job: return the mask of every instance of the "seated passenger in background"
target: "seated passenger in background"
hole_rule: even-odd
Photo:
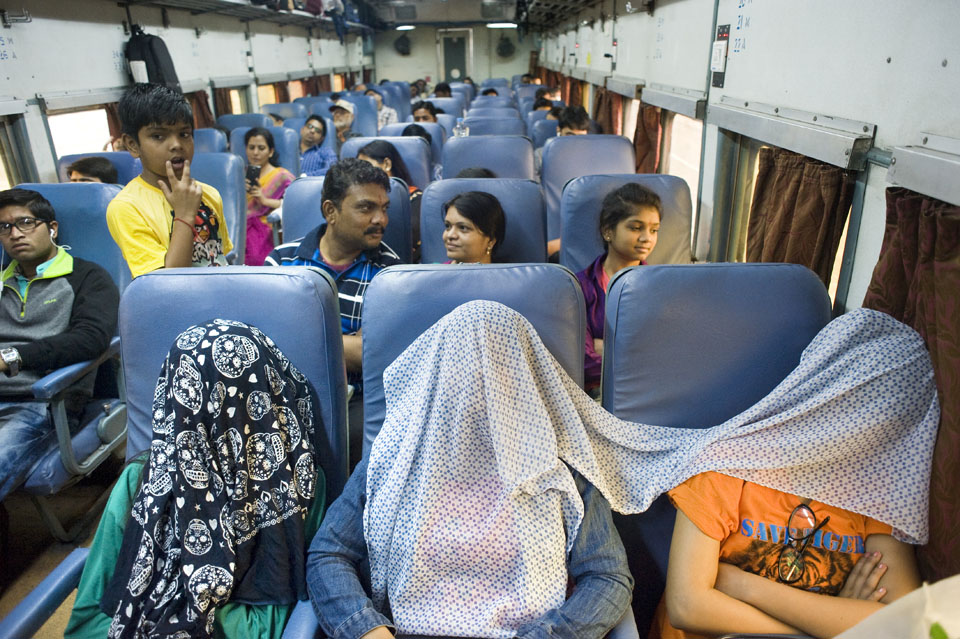
[[[468,263],[490,264],[496,256],[497,249],[502,246],[505,236],[506,219],[502,207],[497,198],[488,193],[476,191],[467,191],[456,196],[444,204],[444,225],[443,240],[449,262],[453,264]]]
[[[193,157],[193,116],[191,108],[182,94],[163,85],[151,84],[136,84],[123,95],[118,106],[123,142],[133,156],[142,159],[142,173],[128,184],[108,205],[107,220],[110,233],[122,252],[133,277],[161,268],[227,265],[226,254],[233,249],[222,210],[222,199],[216,189],[191,178],[190,163]]]
[[[412,106],[412,113],[414,122],[430,122],[437,123],[437,117],[438,109],[430,102],[420,100]]]
[[[475,178],[494,179],[497,177],[495,173],[489,169],[482,167],[469,167],[461,170],[455,177],[458,178]]]
[[[441,82],[436,85],[434,92],[435,97],[440,98],[448,98],[452,97],[452,92],[451,88],[449,84],[445,82]]]
[[[490,88],[484,89],[481,94],[483,96],[491,96],[496,97],[499,95],[496,89],[491,87]]]
[[[317,397],[309,382],[261,330],[235,321],[215,319],[179,334],[164,363],[155,395],[151,450],[131,460],[112,490],[85,565],[65,636],[71,639],[174,637],[279,638],[295,602],[306,597],[304,570],[306,548],[318,527],[325,505],[325,481],[314,449]]]
[[[532,111],[541,111],[539,110],[550,111],[553,107],[552,102],[544,98],[536,98],[532,106]]]
[[[535,99],[543,98],[553,102],[561,101],[561,93],[559,87],[544,87],[537,90],[535,94]]]
[[[474,83],[473,79],[469,76],[465,76],[463,79],[463,83],[466,84],[473,85]]]
[[[376,103],[378,115],[378,130],[383,128],[384,126],[398,122],[398,115],[395,109],[389,106],[385,105],[381,91],[378,88],[370,87],[366,89],[365,94],[367,96],[373,97]]]
[[[602,363],[606,290],[613,275],[627,267],[642,264],[656,246],[661,216],[661,202],[659,196],[651,190],[636,183],[628,183],[611,192],[603,199],[599,220],[599,233],[604,243],[605,252],[596,258],[592,264],[577,274],[585,299],[587,323],[585,350],[585,390],[595,395],[599,392]]]
[[[322,176],[337,160],[337,154],[332,150],[322,146],[327,134],[326,122],[320,115],[309,115],[301,129],[300,148],[300,169],[302,175],[311,176]]]
[[[332,115],[336,131],[336,152],[338,157],[343,144],[347,139],[355,137],[362,137],[361,133],[352,130],[352,125],[355,118],[355,105],[347,100],[337,98],[329,109]]]
[[[68,365],[97,358],[106,350],[116,329],[119,294],[111,278],[101,266],[72,256],[55,242],[58,228],[53,205],[37,192],[16,188],[0,192],[0,244],[10,264],[1,272],[3,293],[0,297],[0,408],[0,502],[21,483],[33,465],[57,439],[48,403],[35,400],[31,386],[49,372]],[[66,404],[70,426],[75,428],[93,390],[94,376],[87,375],[69,390]]]
[[[402,129],[401,136],[408,137],[422,137],[432,149],[432,135],[422,126],[418,124],[411,124]],[[442,179],[442,164],[439,160],[443,158],[433,158],[433,171],[432,178],[434,182]]]
[[[419,260],[421,240],[420,233],[420,214],[422,191],[413,181],[405,162],[393,144],[384,140],[376,140],[364,146],[358,153],[358,158],[367,162],[383,170],[389,177],[396,177],[404,181],[407,186],[409,195],[412,237],[414,262]]]
[[[583,107],[553,107],[557,110],[558,130],[556,136],[587,135],[590,124],[589,116]],[[543,146],[534,151],[535,173],[539,181],[542,170]],[[552,109],[545,119],[553,119],[554,110]],[[548,252],[553,253],[559,250],[559,246]]]
[[[338,162],[328,171],[323,184],[321,210],[326,221],[306,234],[302,239],[279,246],[265,259],[265,264],[276,266],[304,265],[321,268],[333,278],[338,290],[345,361],[349,382],[356,390],[349,404],[350,446],[352,462],[358,461],[362,450],[362,351],[361,324],[363,300],[366,289],[373,277],[385,267],[401,263],[396,253],[382,241],[388,218],[390,182],[384,171],[360,159],[348,158]]]
[[[527,73],[522,75],[521,80],[521,84],[539,84],[532,74]]]
[[[545,117],[546,120],[554,120],[558,121],[565,107],[553,106]]]
[[[107,158],[96,156],[79,159],[69,165],[66,170],[70,182],[96,182],[114,184],[118,183],[118,174],[114,165]]]
[[[244,264],[255,266],[262,265],[265,258],[274,247],[272,228],[266,217],[275,209],[281,206],[284,193],[289,185],[295,178],[289,171],[277,165],[278,159],[273,136],[269,130],[259,127],[253,127],[247,131],[244,137],[248,166],[259,170],[259,177],[256,181],[246,180],[247,215],[246,220],[246,244]]]

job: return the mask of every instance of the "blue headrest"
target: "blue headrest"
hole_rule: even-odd
[[[563,188],[570,179],[586,175],[635,173],[635,157],[633,143],[625,137],[612,135],[573,135],[552,138],[544,145],[541,175],[541,183],[543,188],[547,207],[548,231],[548,239],[552,240],[560,237],[560,197]]]
[[[477,91],[475,85],[462,82],[451,82],[450,85],[452,91],[464,91],[468,97],[467,103],[473,100],[472,99],[476,97]]]
[[[445,129],[448,138],[453,137],[453,128],[455,127],[457,119],[455,115],[443,113],[445,114],[437,114],[437,121]]]
[[[575,178],[568,182],[562,192],[560,210],[562,244],[560,258],[560,263],[577,273],[586,267],[605,250],[598,228],[601,205],[606,195],[627,183],[637,183],[655,192],[661,199],[661,223],[656,247],[647,260],[648,264],[682,264],[691,262],[691,234],[692,206],[689,188],[683,179],[675,176],[651,174],[627,174],[623,175],[594,175]]]
[[[299,175],[300,154],[299,150],[300,132],[285,126],[278,127],[270,125],[267,129],[273,136],[278,158],[278,165],[290,171],[294,176]],[[244,137],[251,127],[237,127],[231,130],[230,143],[231,151],[246,163],[246,157]]]
[[[520,113],[517,109],[510,107],[472,107],[467,114],[467,118],[482,118],[486,117],[501,118],[520,118]]]
[[[510,83],[506,78],[497,77],[495,78],[489,78],[480,83],[483,88],[503,86],[501,87],[508,87]]]
[[[535,111],[527,111],[523,117],[525,123],[528,131],[532,138],[534,135],[534,123],[541,120],[544,120],[549,111],[543,109]]]
[[[427,122],[425,123],[415,123],[424,128],[431,135],[431,157],[433,162],[437,163],[442,160],[444,143],[447,136],[445,129],[438,123]],[[412,123],[407,122],[400,122],[392,124],[386,125],[380,130],[380,136],[402,136],[402,131]]]
[[[298,242],[308,232],[325,221],[321,207],[322,199],[323,176],[300,177],[289,185],[284,195],[282,210],[282,229],[285,243]]]
[[[354,120],[350,129],[365,136],[376,136],[378,131],[378,113],[375,99],[371,96],[367,96],[362,94],[341,94],[343,99],[354,104],[356,107],[354,115]],[[329,108],[327,114],[329,116]]]
[[[510,97],[488,96],[482,96],[482,95],[475,98],[471,104],[471,108],[515,108],[515,103]]]
[[[464,119],[464,123],[469,129],[469,136],[500,135],[517,135],[522,136],[526,134],[525,126],[522,120],[518,118],[500,118],[471,117]]]
[[[391,190],[389,194],[390,203],[388,213],[389,221],[382,240],[388,246],[395,252],[402,262],[408,263],[412,262],[412,229],[410,196],[408,185],[399,178],[391,178]]]
[[[497,198],[504,210],[506,221],[504,244],[494,255],[499,263],[533,263],[546,261],[546,236],[544,203],[538,185],[530,179],[491,179],[475,178],[471,179],[445,179],[430,185],[424,192],[421,204],[420,224],[421,232],[421,263],[442,263],[448,260],[442,238],[444,223],[443,205],[457,194],[469,191],[480,191],[489,193]]]
[[[534,149],[529,139],[522,136],[472,137],[473,130],[470,137],[452,137],[445,145],[443,155],[443,178],[454,178],[463,168],[482,167],[492,170],[498,178],[511,178],[534,179]]]
[[[526,114],[532,110],[532,106],[534,102],[534,98],[521,98],[517,100],[518,105],[518,109],[521,114]]]
[[[556,137],[558,132],[558,120],[549,120],[543,119],[547,116],[543,116],[543,118],[535,119],[533,121],[532,139],[534,144],[534,149],[543,147],[548,139]]]
[[[314,98],[311,102],[306,105],[310,114],[314,114],[333,118],[329,108],[334,103],[328,98],[323,97]]]
[[[38,192],[52,204],[59,224],[56,243],[70,246],[72,255],[98,264],[108,272],[121,293],[131,280],[131,274],[122,253],[110,234],[106,220],[106,210],[109,203],[121,189],[118,185],[95,183],[36,184],[25,183],[16,187]]]
[[[463,86],[459,87],[451,86],[451,91],[454,97],[459,97],[461,100],[464,107],[469,107],[471,101],[472,95],[469,89]]]
[[[455,117],[462,117],[464,112],[465,106],[464,102],[458,97],[444,98],[430,97],[425,100],[432,103],[437,109],[442,109],[444,113],[453,115]]]
[[[542,88],[545,88],[541,85],[531,84],[524,84],[516,87],[515,92],[518,100],[525,99],[534,99],[537,91]]]
[[[425,139],[418,137],[393,137],[379,136],[377,137],[367,137],[353,138],[346,140],[341,148],[340,158],[343,159],[357,156],[360,149],[374,140],[384,140],[391,143],[397,150],[407,167],[414,185],[421,189],[425,188],[430,182],[432,174],[430,158],[431,150]]]
[[[260,113],[245,113],[243,114],[228,114],[222,115],[217,118],[217,124],[230,130],[240,127],[245,127],[250,128],[258,126],[268,128],[273,126],[273,120],[267,115]]]
[[[267,114],[273,114],[285,119],[293,117],[306,117],[308,113],[305,105],[296,103],[276,103],[261,106],[261,111]]]
[[[212,186],[218,190],[223,201],[223,211],[231,241],[234,246],[234,251],[242,264],[245,252],[246,218],[247,207],[245,185],[245,162],[238,156],[231,153],[196,153],[191,163],[191,175],[196,179]]]
[[[298,138],[298,146],[300,132],[306,122],[306,118],[301,118],[295,117],[285,119],[283,126],[296,131]],[[335,150],[336,146],[336,135],[328,135],[324,137],[321,147]],[[321,116],[325,123],[327,132],[335,131],[335,127],[332,118],[328,115]]]
[[[128,429],[127,458],[150,448],[153,392],[162,364],[176,336],[190,326],[213,318],[234,319],[258,327],[274,340],[279,348],[312,383],[318,397],[316,431],[319,462],[326,475],[328,501],[341,492],[347,476],[345,374],[336,286],[327,275],[309,267],[259,267],[231,266],[222,268],[161,269],[141,276],[129,286],[120,303],[119,322],[128,405]]]
[[[364,450],[366,454],[384,419],[385,409],[382,375],[385,368],[423,332],[451,310],[468,301],[482,299],[500,302],[523,314],[532,324],[547,347],[573,379],[582,386],[585,325],[584,301],[578,282],[567,269],[554,264],[494,264],[490,265],[405,265],[390,267],[377,274],[365,292],[363,308]]]
[[[62,156],[58,162],[58,174],[61,182],[69,182],[69,177],[66,170],[69,165],[78,160],[89,157],[103,157],[109,160],[117,170],[118,176],[118,183],[122,186],[127,184],[142,172],[142,165],[139,158],[135,158],[128,152],[122,151],[120,152],[106,152],[73,154]]]
[[[228,143],[227,138],[224,132],[215,128],[199,128],[194,130],[194,153],[218,153],[227,152],[228,148]]]

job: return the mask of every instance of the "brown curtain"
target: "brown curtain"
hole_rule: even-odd
[[[595,93],[596,98],[595,100],[594,119],[600,126],[603,133],[608,134],[620,135],[622,132],[622,96],[616,92],[610,91],[602,87],[597,87]]]
[[[960,324],[958,320],[958,302],[960,298],[960,208],[901,188],[888,188],[886,194],[887,207],[885,233],[879,258],[863,303],[865,307],[885,312],[914,328],[924,338],[932,359],[941,407],[940,427],[934,451],[930,492],[930,542],[918,551],[923,579],[933,581],[960,573],[960,458]]]
[[[192,108],[195,128],[208,128],[215,126],[215,117],[210,109],[207,91],[200,90],[190,93],[186,95]]]
[[[230,98],[230,88],[214,88],[213,92],[215,109],[218,116],[232,113],[232,106]]]
[[[364,69],[362,75],[364,84],[368,84],[372,82],[372,69]]]
[[[816,273],[828,286],[842,233],[852,202],[855,177],[853,173],[786,150],[767,147],[760,150],[758,171],[748,227],[746,259],[750,262],[786,262],[805,265]]]
[[[277,103],[290,103],[290,97],[288,84],[285,80],[284,81],[276,82],[272,85],[275,91],[276,99]]]
[[[316,96],[320,91],[319,76],[311,76],[313,77],[306,78],[302,80],[303,88],[305,96]]]
[[[102,106],[106,113],[109,132],[112,139],[116,140],[122,133],[122,127],[119,115],[117,102],[102,104]]]
[[[318,76],[314,76],[319,79],[319,84],[320,92],[331,92],[332,88],[331,78],[329,74]]]
[[[634,137],[634,144],[636,160],[636,173],[656,173],[658,166],[660,145],[662,135],[660,121],[660,108],[641,104],[638,110],[637,122]]]
[[[570,82],[568,92],[569,97],[566,102],[568,106],[582,106],[582,86],[581,81],[575,78],[568,78],[569,82]]]

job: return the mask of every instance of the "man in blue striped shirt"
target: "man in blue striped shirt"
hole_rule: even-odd
[[[322,146],[327,133],[326,123],[321,116],[315,114],[309,116],[301,130],[300,150],[301,154],[301,173],[308,176],[321,176],[325,174],[331,165],[337,161],[337,154],[332,150]]]

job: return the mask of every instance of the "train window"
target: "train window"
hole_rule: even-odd
[[[58,157],[71,154],[96,152],[103,151],[111,141],[112,137],[109,129],[106,110],[102,108],[90,109],[47,114],[47,120],[56,153]]]
[[[292,101],[298,98],[305,96],[304,83],[302,80],[296,80],[288,82],[288,91],[290,100]]]
[[[344,74],[333,74],[333,84],[332,91],[337,92],[343,91],[345,89],[346,81]]]
[[[667,112],[664,130],[670,133],[664,137],[667,141],[667,148],[663,150],[663,159],[660,172],[683,178],[687,183],[691,192],[691,198],[695,209],[697,205],[703,128],[702,121],[671,112]],[[634,124],[636,119],[634,115]]]
[[[12,167],[13,163],[5,143],[5,136],[0,139],[0,190],[6,190],[12,187],[16,182],[12,174]]]
[[[259,104],[263,105],[268,104],[275,104],[278,102],[276,89],[273,84],[265,84],[257,86],[258,100]]]
[[[242,89],[230,89],[229,93],[231,105],[231,113],[239,114],[249,112],[249,107],[246,90]]]
[[[636,99],[623,100],[623,120],[622,135],[632,140],[635,134],[637,123],[637,115],[642,101]]]

